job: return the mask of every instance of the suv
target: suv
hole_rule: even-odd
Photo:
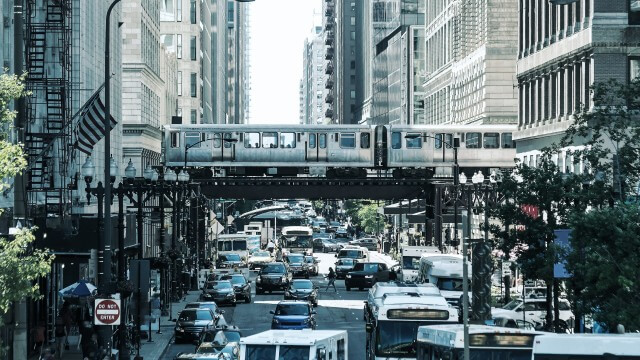
[[[289,267],[289,269],[293,277],[303,277],[308,279],[310,275],[308,267],[305,261],[305,257],[303,254],[295,253],[291,253],[285,256],[285,260]]]
[[[308,272],[310,275],[317,276],[319,272],[319,265],[318,267],[319,260],[312,256],[306,255],[308,256],[304,256],[304,261],[307,266]]]
[[[216,264],[217,268],[222,269],[227,268],[242,267],[247,266],[239,254],[231,253],[227,254],[223,254],[219,255]]]
[[[226,280],[230,281],[232,285],[237,299],[243,299],[247,303],[251,303],[251,286],[249,281],[241,274],[233,274],[229,275],[225,275],[221,277],[221,280]]]
[[[352,271],[357,262],[356,260],[349,258],[341,258],[340,260],[339,258],[335,264],[336,279],[344,279],[347,274],[351,271]]]
[[[522,299],[513,300],[501,308],[492,308],[491,313],[493,317],[508,318],[516,320],[521,320],[533,323],[538,328],[544,324],[546,313],[546,299],[542,298],[526,298],[523,305]],[[571,310],[570,303],[565,299],[559,299],[559,317],[561,322],[561,326],[566,326],[570,329],[570,325],[574,320],[574,315]]]
[[[386,264],[380,263],[367,262],[365,263],[356,263],[353,270],[348,273],[345,278],[345,286],[347,291],[351,291],[351,288],[355,287],[360,289],[372,287],[376,282],[386,282],[390,280],[395,280],[395,273],[389,270]]]
[[[275,310],[269,312],[275,316],[273,316],[271,328],[274,329],[304,329],[308,328],[312,329],[316,328],[315,311],[310,303],[306,301],[280,301]]]
[[[292,276],[285,264],[280,262],[266,264],[259,272],[256,279],[256,294],[262,294],[266,291],[270,292],[276,290],[286,290],[289,286],[290,281],[292,280]]]
[[[216,302],[216,304],[221,305],[222,303],[226,303],[236,307],[236,301],[237,301],[233,285],[229,280],[219,280],[215,281],[206,282],[201,297],[202,300],[207,300]]]
[[[319,288],[313,284],[310,280],[302,279],[295,279],[292,283],[290,288],[285,292],[284,296],[285,300],[305,300],[313,304],[313,306],[318,306],[318,292]]]
[[[189,308],[181,311],[177,319],[173,319],[176,323],[174,330],[174,334],[176,343],[180,341],[189,340],[193,341],[199,339],[202,332],[208,328],[211,328],[215,326],[215,317],[211,310],[202,308]]]
[[[345,258],[350,258],[355,260],[358,262],[367,262],[369,257],[368,254],[368,250],[358,247],[353,246],[349,246],[342,249],[335,255],[339,260]]]

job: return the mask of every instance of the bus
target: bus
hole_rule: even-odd
[[[445,298],[439,294],[424,294],[416,290],[415,292],[389,293],[383,295],[381,299],[375,300],[376,310],[369,314],[365,327],[367,333],[366,338],[366,359],[370,360],[407,359],[416,359],[416,338],[419,326],[442,324],[454,324],[458,322],[458,310],[447,303]]]
[[[532,350],[536,337],[544,334],[538,331],[482,325],[469,325],[469,350],[470,360],[531,360]],[[439,359],[464,360],[464,325],[460,324],[450,325],[422,326],[418,329],[417,342],[417,360],[430,360]]]
[[[288,226],[282,228],[280,246],[284,249],[284,253],[301,253],[307,255],[313,255],[313,246],[312,241],[313,231],[311,227],[303,226]]]
[[[630,334],[548,334],[536,338],[533,347],[533,355],[532,360],[580,360],[584,359],[593,360],[608,360],[612,359],[621,360],[640,360],[640,334],[636,333]]]
[[[217,236],[217,255],[237,254],[241,257],[242,261],[246,264],[248,257],[248,248],[247,244],[248,236],[244,234],[222,234]]]

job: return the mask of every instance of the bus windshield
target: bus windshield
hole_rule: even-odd
[[[218,251],[232,251],[247,250],[247,241],[243,239],[244,240],[228,240],[224,241],[222,240],[218,240]]]
[[[246,347],[245,360],[275,360],[276,349],[276,345],[247,345]]]
[[[430,321],[418,322],[420,321],[379,321],[376,328],[376,356],[385,357],[416,357],[416,339],[419,326],[429,325],[446,324],[446,322]]]
[[[463,291],[463,280],[458,278],[438,278],[436,286],[441,290],[450,291]]]
[[[402,268],[406,270],[418,270],[420,261],[420,256],[403,256],[403,263]]]
[[[297,248],[306,248],[310,247],[311,242],[312,238],[310,235],[296,235],[294,236],[286,236],[286,247]]]

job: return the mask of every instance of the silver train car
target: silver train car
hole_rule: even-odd
[[[169,167],[192,167],[211,168],[215,176],[286,176],[309,175],[336,178],[365,177],[371,171],[383,171],[397,178],[430,176],[441,170],[449,173],[454,160],[454,152],[451,146],[456,138],[461,139],[458,151],[458,163],[461,168],[473,171],[514,167],[516,154],[512,134],[516,129],[516,125],[379,125],[375,126],[361,125],[209,125],[166,125],[164,129],[163,148],[165,165]]]

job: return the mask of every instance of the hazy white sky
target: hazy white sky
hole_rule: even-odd
[[[320,13],[322,4],[320,0],[257,0],[247,4],[251,6],[250,14],[251,40],[250,48],[251,64],[251,86],[250,123],[259,124],[270,124],[299,123],[299,84],[302,74],[302,64],[304,40],[311,32],[314,22],[314,10]]]

